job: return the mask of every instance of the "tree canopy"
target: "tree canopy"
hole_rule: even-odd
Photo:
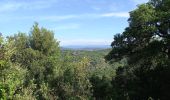
[[[130,18],[128,19],[129,25],[122,34],[117,34],[114,36],[114,40],[111,45],[113,50],[105,57],[107,60],[112,62],[121,60],[125,57],[128,63],[122,68],[118,68],[116,77],[114,81],[119,85],[119,90],[125,98],[135,99],[140,100],[147,99],[151,97],[155,99],[168,100],[169,96],[168,94],[170,87],[169,82],[170,84],[170,78],[168,77],[170,74],[170,37],[170,0],[152,0],[147,3],[139,5],[138,8],[130,12]]]
[[[78,50],[66,50],[60,47],[59,43],[54,36],[54,32],[43,27],[39,27],[38,23],[35,23],[28,34],[20,32],[12,36],[8,36],[7,38],[3,38],[0,32],[0,100],[169,100],[170,96],[170,44],[170,0],[151,0],[147,3],[138,5],[136,9],[130,12],[130,17],[128,20],[129,26],[125,28],[124,32],[114,36],[114,40],[111,44],[112,48],[105,50],[90,51]]]

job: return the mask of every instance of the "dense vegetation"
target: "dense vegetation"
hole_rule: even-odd
[[[111,45],[113,49],[106,57],[107,60],[113,62],[118,61],[124,58],[128,61],[123,67],[119,67],[117,70],[115,79],[113,79],[113,83],[116,85],[117,91],[121,95],[117,98],[120,100],[126,99],[135,100],[145,100],[149,98],[153,98],[155,100],[170,100],[170,76],[169,78],[170,72],[170,0],[150,0],[150,2],[146,4],[139,5],[137,9],[131,12],[130,11],[129,25],[122,34],[118,34],[114,36],[114,40]]]
[[[1,50],[0,55],[0,72],[1,70],[0,77],[0,92],[0,99],[4,100],[8,99],[21,100],[32,100],[37,99],[41,100],[50,99],[52,100],[57,99],[64,100],[66,99],[81,100],[100,98],[100,94],[102,99],[106,97],[102,94],[104,91],[104,93],[111,90],[111,79],[115,74],[115,70],[112,66],[105,62],[104,57],[110,50],[92,51],[80,51],[64,50],[60,50],[59,43],[54,38],[53,32],[44,28],[40,28],[36,22],[32,27],[28,36],[24,33],[19,33],[13,36],[10,36],[5,39],[3,39],[1,35],[0,50]],[[101,89],[106,89],[101,93],[99,92],[97,91]]]
[[[58,42],[54,37],[54,32],[44,28],[40,28],[37,23],[34,24],[28,35],[25,33],[20,33],[4,38],[0,35],[0,100],[77,100],[169,100],[170,96],[170,44],[170,0],[150,0],[148,3],[139,5],[137,9],[131,12],[130,11],[129,25],[123,33],[114,35],[114,40],[111,45],[113,49],[94,51],[83,51],[61,50]]]

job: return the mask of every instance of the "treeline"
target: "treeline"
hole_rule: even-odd
[[[170,0],[150,0],[148,3],[140,5],[134,11],[130,12],[129,25],[123,33],[114,35],[114,40],[111,45],[112,49],[103,60],[106,51],[95,51],[91,52],[83,51],[79,52],[69,51],[64,51],[60,50],[59,43],[54,37],[54,33],[51,31],[44,28],[40,28],[36,22],[27,36],[25,33],[19,33],[13,36],[9,36],[6,38],[0,37],[0,99],[3,100],[169,100],[170,86]]]
[[[9,36],[6,38],[0,37],[1,41],[0,42],[0,97],[1,100],[36,100],[34,99],[43,100],[83,100],[99,98],[100,99],[106,99],[111,98],[111,78],[115,75],[115,71],[113,67],[106,63],[105,62],[103,53],[95,53],[95,58],[92,54],[96,52],[91,53],[87,57],[85,51],[80,52],[85,54],[72,55],[75,52],[69,51],[61,51],[59,46],[59,42],[54,38],[54,33],[51,31],[44,28],[40,28],[36,22],[31,29],[31,30],[28,36],[26,33],[18,33],[13,36]]]
[[[105,58],[109,61],[114,62],[120,61],[122,59],[126,59],[127,63],[124,66],[117,69],[115,78],[112,80],[115,88],[118,95],[117,100],[148,100],[146,99],[153,100],[170,100],[170,0],[150,0],[148,3],[137,6],[139,7],[135,10],[130,12],[130,18],[128,19],[129,25],[122,34],[118,34],[114,36],[114,40],[111,45],[113,49]]]

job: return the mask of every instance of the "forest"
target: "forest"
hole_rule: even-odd
[[[1,33],[0,40],[0,100],[169,100],[170,98],[170,0],[151,0],[148,2],[140,5],[134,10],[130,12],[130,16],[128,20],[129,26],[125,28],[124,32],[114,35],[113,41],[111,44],[112,49],[87,51],[83,50],[65,50],[61,49],[60,43],[54,36],[54,32],[43,27],[39,27],[38,23],[36,23],[30,28],[29,34],[20,32],[14,35],[5,37]]]

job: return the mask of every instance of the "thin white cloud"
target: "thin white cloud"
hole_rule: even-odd
[[[4,12],[13,11],[22,10],[20,9],[24,10],[22,9],[27,10],[31,10],[42,9],[50,7],[59,0],[36,0],[34,1],[29,2],[23,1],[19,2],[15,1],[1,2],[0,5],[1,9],[0,7],[0,12]]]
[[[105,1],[105,3],[98,3],[98,1],[96,0],[97,3],[96,4],[92,4],[91,6],[92,10],[97,11],[118,11],[122,8],[125,7],[121,4],[118,3],[120,2],[109,2],[106,0]]]
[[[50,16],[42,16],[37,19],[44,21],[43,20],[56,21],[66,20],[71,19],[79,18],[79,16],[77,15],[61,15],[63,16],[53,15],[52,16],[48,15]]]
[[[0,12],[12,11],[20,8],[21,4],[17,3],[18,4],[14,3],[7,3],[5,4],[0,4],[1,8],[0,7]]]
[[[150,0],[132,0],[130,1],[134,2],[135,5],[145,3],[146,3]]]
[[[13,20],[17,21],[15,20],[20,21],[26,20],[35,21],[50,21],[55,22],[60,21],[73,19],[73,20],[77,19],[75,20],[82,20],[86,19],[86,20],[90,19],[94,19],[109,18],[127,18],[129,17],[129,13],[127,12],[111,12],[109,13],[97,13],[99,14],[93,13],[80,14],[64,15],[54,15],[42,16],[44,15],[38,16],[20,16],[6,17],[1,15],[2,19],[1,17],[0,22],[9,21],[15,21]]]
[[[61,30],[69,30],[76,29],[80,28],[80,24],[74,23],[68,23],[68,24],[57,26],[53,28],[50,29],[56,31]]]
[[[90,7],[96,11],[99,11],[103,8],[99,7],[94,6]]]
[[[112,18],[110,17],[114,18],[112,17],[124,18],[128,18],[129,17],[129,13],[127,12],[111,12],[109,13],[103,13],[99,14],[91,13],[86,14],[74,15],[70,15],[56,16],[58,15],[50,16],[43,16],[39,17],[39,20],[44,21],[44,20],[53,21],[59,21],[73,19],[92,19],[107,18]]]
[[[129,17],[129,13],[127,12],[115,12],[117,13],[114,12],[112,13],[106,13],[101,15],[101,16],[106,17],[125,17],[125,18]]]

